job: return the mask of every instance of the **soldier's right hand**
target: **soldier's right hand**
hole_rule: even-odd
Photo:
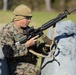
[[[35,44],[38,39],[36,39],[40,36],[38,35],[34,37],[29,40],[25,43],[25,46],[28,47],[35,45]]]

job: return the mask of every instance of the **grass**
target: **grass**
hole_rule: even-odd
[[[65,12],[33,12],[33,16],[32,20],[30,24],[30,26],[34,26],[36,28],[40,27],[42,25],[48,21],[58,16],[58,14],[63,13]],[[13,11],[5,11],[7,12],[3,11],[0,11],[0,24],[4,24],[6,25],[8,23],[13,19]],[[76,14],[74,13],[71,14],[67,16],[68,17],[63,20],[71,20],[75,22],[76,24]],[[46,34],[47,29],[46,31],[44,31]],[[1,25],[0,26],[1,28]]]
[[[44,12],[33,12],[33,16],[32,21],[30,25],[34,25],[35,27],[39,27],[40,26],[46,22],[54,18],[59,14],[62,12],[48,12],[50,13]],[[10,22],[13,18],[13,11],[0,11],[0,23],[2,23],[6,24]],[[76,24],[76,14],[74,13],[73,13],[69,15],[68,16],[66,19],[63,20],[68,20],[69,19],[75,22]]]

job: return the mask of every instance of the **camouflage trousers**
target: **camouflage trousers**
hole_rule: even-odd
[[[15,75],[39,75],[40,73],[40,72],[39,68],[32,64],[26,63],[19,63],[19,64],[16,68]]]

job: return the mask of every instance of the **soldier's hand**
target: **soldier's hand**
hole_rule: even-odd
[[[34,37],[29,40],[25,43],[25,46],[28,47],[35,45],[35,44],[38,39],[36,39],[40,36],[38,35]]]

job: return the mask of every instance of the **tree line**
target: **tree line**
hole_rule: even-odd
[[[76,7],[76,0],[0,0],[0,10],[5,10],[3,11],[12,10],[18,5],[21,4],[25,4],[31,8],[32,10],[41,11],[46,11],[44,10],[48,11],[55,10],[60,11],[66,9],[71,9]]]

